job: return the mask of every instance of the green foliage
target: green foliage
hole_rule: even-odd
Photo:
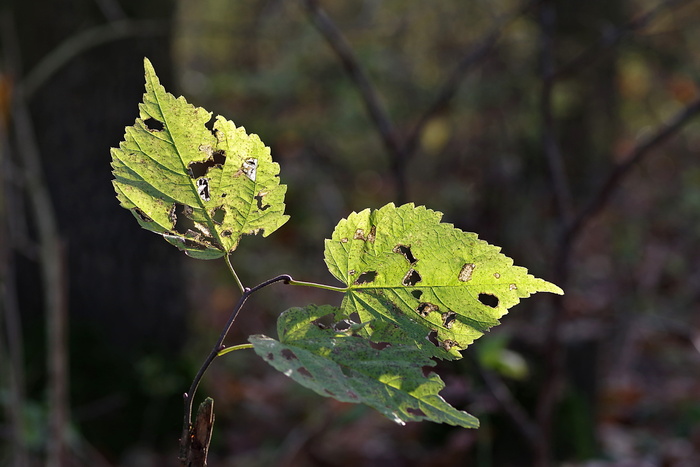
[[[266,237],[289,219],[284,213],[284,195],[287,187],[278,183],[279,164],[272,162],[269,148],[265,147],[256,134],[247,135],[245,130],[220,116],[216,117],[212,131],[206,125],[211,119],[211,113],[187,103],[183,97],[175,98],[161,86],[150,62],[145,59],[146,90],[139,117],[133,126],[127,128],[125,138],[118,149],[112,149],[113,184],[121,205],[130,210],[143,228],[162,235],[165,239],[191,256],[204,259],[218,258],[235,250],[242,235],[263,232]]]
[[[369,405],[397,423],[404,424],[408,421],[428,420],[471,428],[478,428],[478,420],[465,412],[456,410],[437,394],[445,385],[435,373],[424,374],[424,367],[434,366],[435,362],[412,344],[376,345],[356,334],[347,316],[335,307],[310,305],[305,308],[292,308],[283,313],[278,320],[279,341],[260,335],[250,337],[256,352],[274,368],[321,395],[342,401]],[[329,325],[321,324],[320,320],[329,315],[334,317]]]
[[[187,394],[189,408],[202,374],[214,358],[229,352],[221,345],[234,319],[250,294],[276,282],[333,289],[345,293],[341,307],[315,306],[288,309],[278,317],[278,341],[261,334],[249,337],[255,352],[276,369],[323,396],[369,405],[398,423],[427,420],[472,428],[478,427],[478,419],[449,405],[439,394],[445,385],[437,375],[427,370],[436,364],[431,358],[459,359],[463,350],[495,324],[514,304],[536,292],[564,293],[557,286],[529,275],[526,269],[517,266],[496,247],[441,221],[442,214],[419,206],[389,204],[379,209],[354,213],[339,222],[325,246],[325,260],[331,273],[346,285],[342,288],[295,281],[286,275],[273,278],[252,289],[241,286],[243,297]],[[286,187],[278,182],[279,167],[258,137],[218,116],[211,131],[207,126],[212,114],[164,91],[149,61],[145,60],[146,91],[137,122],[126,130],[125,140],[112,153],[114,187],[121,205],[132,212],[141,226],[159,234],[194,258],[210,259],[226,256],[236,249],[242,235],[263,231],[267,236],[289,219],[283,213]],[[192,438],[192,425],[183,426],[184,452],[190,448],[186,441]]]
[[[378,210],[366,210],[353,214],[338,224],[330,240],[326,240],[325,259],[331,273],[349,287],[341,307],[348,313],[356,312],[362,322],[376,320],[381,324],[368,327],[372,340],[396,343],[409,341],[434,356],[451,359],[460,357],[460,352],[491,327],[499,323],[498,319],[522,299],[536,292],[563,293],[559,287],[528,274],[525,268],[514,266],[511,259],[500,253],[500,249],[479,239],[476,234],[464,232],[440,221],[442,213],[409,204],[399,207],[389,204]]]

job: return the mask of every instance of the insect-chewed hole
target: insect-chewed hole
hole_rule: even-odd
[[[396,245],[392,250],[392,252],[397,253],[403,255],[410,264],[410,265],[414,265],[418,260],[413,256],[410,245],[409,246],[403,245]]]
[[[415,416],[423,417],[427,415],[419,408],[416,408],[408,407],[406,410],[408,413],[414,416]]]
[[[285,359],[289,360],[293,360],[298,358],[291,350],[287,349],[283,349],[281,352],[281,354]]]
[[[215,224],[220,225],[222,225],[225,218],[226,211],[225,210],[223,206],[217,206],[212,212],[212,220]]]
[[[297,369],[297,372],[303,376],[309,378],[313,378],[313,375],[305,367],[301,367]]]
[[[188,166],[188,172],[191,178],[195,179],[205,176],[211,168],[217,168],[221,169],[226,160],[226,155],[224,150],[217,150],[210,153],[212,155],[206,160],[199,162],[191,162]],[[210,147],[208,151],[212,151]]]
[[[456,313],[451,311],[442,314],[443,325],[447,328],[449,329],[452,327],[453,323],[456,318]]]
[[[356,285],[360,285],[367,284],[373,282],[376,278],[378,274],[377,271],[368,271],[363,273],[358,276],[354,283]]]
[[[404,277],[401,283],[405,286],[414,286],[423,279],[421,277],[420,275],[416,270],[412,269],[410,269]]]
[[[376,350],[380,350],[380,351],[386,348],[391,346],[391,344],[387,342],[374,342],[370,341],[370,347]]]
[[[439,307],[436,305],[431,303],[423,302],[424,303],[420,303],[416,310],[419,315],[423,317],[425,317],[430,313],[435,311],[439,311]]]
[[[153,218],[152,220],[148,215],[146,215],[140,208],[136,207],[132,209],[132,212],[137,215],[139,219],[140,219],[144,222],[153,222]]]
[[[423,293],[421,290],[417,289],[412,291],[411,290],[411,294],[414,298],[419,299],[420,299]]]
[[[218,130],[213,128],[216,121],[216,119],[210,119],[209,121],[205,123],[205,127],[216,137],[218,132]]]
[[[197,191],[201,199],[205,201],[209,201],[211,199],[210,195],[209,180],[208,178],[201,178],[196,181]]]
[[[149,117],[143,121],[144,124],[149,131],[162,131],[164,128],[164,123],[157,120],[153,118]]]
[[[478,296],[478,300],[484,305],[494,308],[496,308],[499,303],[499,298],[492,294],[480,293]]]
[[[173,223],[173,229],[177,232],[183,235],[187,234],[189,232],[193,232],[196,228],[191,216],[193,211],[192,207],[178,203],[176,203],[171,210],[170,214],[170,218]]]
[[[436,346],[440,346],[440,342],[437,338],[438,334],[437,330],[431,330],[426,337],[427,340]]]
[[[270,205],[268,204],[263,204],[263,196],[265,196],[261,193],[258,193],[254,198],[257,202],[257,208],[262,211],[264,211],[270,207]]]

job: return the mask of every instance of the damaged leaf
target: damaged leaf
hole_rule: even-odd
[[[536,292],[564,293],[559,287],[529,274],[525,268],[514,266],[512,260],[501,253],[499,248],[479,239],[476,234],[465,232],[441,221],[442,213],[408,204],[399,207],[389,204],[378,210],[365,210],[340,221],[325,247],[325,260],[331,273],[348,287],[341,307],[347,315],[356,312],[362,322],[371,322],[363,331],[375,342],[405,343],[412,342],[431,356],[448,359],[461,358],[460,352],[490,328],[498,324],[498,319],[521,300]],[[366,277],[370,271],[372,276],[360,282],[357,277]],[[357,232],[372,232],[372,235],[358,235]]]
[[[286,186],[279,184],[279,165],[271,160],[270,151],[255,134],[247,134],[245,129],[220,116],[216,117],[212,131],[205,125],[213,118],[211,113],[188,103],[183,97],[175,98],[162,87],[150,62],[144,59],[146,88],[143,103],[139,104],[140,114],[133,126],[127,127],[125,136],[119,147],[112,149],[113,184],[121,205],[132,212],[142,227],[158,234],[191,256],[206,259],[218,258],[236,249],[242,235],[261,233],[266,237],[286,222],[289,216],[284,215]]]
[[[337,331],[334,326],[322,326],[317,323],[329,314],[337,321],[348,320],[347,316],[335,307],[310,305],[304,308],[292,308],[281,314],[278,320],[279,341],[263,335],[254,335],[249,338],[257,354],[279,371],[321,395],[342,401],[369,405],[397,423],[426,420],[470,428],[478,427],[478,420],[470,414],[456,409],[446,402],[439,394],[445,385],[437,374],[423,371],[436,363],[414,346],[396,343],[377,345],[366,339],[350,333]],[[364,327],[355,323],[355,328],[359,331]]]

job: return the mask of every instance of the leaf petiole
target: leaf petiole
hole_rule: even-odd
[[[347,287],[338,287],[322,284],[315,283],[311,282],[299,281],[291,279],[285,283],[291,285],[304,286],[311,287],[343,293],[347,292],[350,289]]]
[[[235,280],[236,283],[241,293],[245,293],[245,288],[242,283],[231,263],[230,259],[230,255],[227,253],[225,256],[226,263]]]
[[[237,350],[250,349],[254,348],[252,344],[246,343],[248,344],[241,344],[225,348],[221,350],[217,353],[217,357],[223,356],[224,355],[230,352],[236,351]]]

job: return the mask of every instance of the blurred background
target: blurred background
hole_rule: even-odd
[[[235,352],[215,361],[198,392],[215,398],[216,420],[209,461],[212,466],[696,466],[700,459],[700,138],[700,0],[592,0],[588,2],[507,0],[378,1],[70,0],[6,1],[0,5],[0,293],[0,466],[175,466],[182,419],[182,396],[219,333],[239,294],[223,263],[193,260],[137,225],[131,214],[118,206],[111,184],[109,147],[116,147],[137,116],[143,92],[143,56],[149,57],[166,89],[258,133],[280,165],[291,221],[269,238],[245,237],[232,260],[244,284],[251,286],[284,272],[300,280],[334,283],[323,262],[323,243],[339,219],[367,207],[412,201],[446,213],[443,219],[498,246],[518,264],[567,291],[562,299],[539,293],[513,309],[502,324],[464,352],[465,359],[436,367],[448,386],[441,394],[452,404],[481,418],[480,430],[468,430],[428,423],[398,426],[372,410],[320,397],[266,366],[252,351]],[[339,295],[279,285],[255,296],[244,309],[227,343],[243,343],[249,334],[275,335],[275,319],[282,310],[311,302],[339,304]]]

